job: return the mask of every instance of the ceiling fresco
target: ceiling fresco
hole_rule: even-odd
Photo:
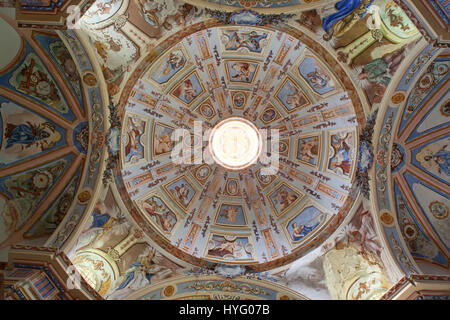
[[[407,94],[400,90],[392,96],[391,103],[402,105],[397,114],[395,135],[392,139],[390,169],[392,173],[390,189],[392,193],[393,206],[392,210],[397,213],[397,220],[401,235],[412,257],[417,263],[418,267],[428,271],[434,266],[443,271],[449,268],[449,222],[448,218],[449,202],[448,183],[449,179],[448,162],[449,131],[448,112],[449,98],[448,89],[449,65],[448,50],[440,55],[433,56],[430,51],[427,63],[414,80],[414,85],[409,89]],[[396,109],[390,109],[389,116],[394,120]],[[384,223],[388,225],[393,223],[387,219]]]
[[[55,2],[17,3],[16,21],[0,12],[0,41],[9,45],[0,56],[0,272],[5,271],[5,292],[9,299],[52,299],[56,297],[118,300],[123,299],[336,299],[341,300],[392,299],[414,275],[430,274],[448,282],[449,266],[449,93],[449,54],[445,22],[447,9],[441,0],[288,0],[284,1],[186,0],[85,0],[76,13],[67,9],[78,0]],[[35,280],[37,274],[51,284],[54,278],[66,279],[71,269],[83,279],[83,288],[74,297],[60,280],[50,292],[43,292]],[[238,164],[233,158],[256,145],[253,150],[279,167],[276,172],[268,170],[271,163],[250,160]],[[37,256],[64,264],[64,268],[37,270]],[[233,130],[218,130],[233,119]],[[441,282],[434,292],[444,296]],[[272,150],[279,150],[279,159],[272,157]],[[214,133],[221,142],[214,148]],[[409,291],[409,297],[421,296]]]
[[[0,68],[0,129],[2,133],[0,145],[0,205],[1,209],[0,226],[0,246],[2,257],[7,255],[7,249],[11,244],[23,242],[42,246],[56,230],[73,206],[76,194],[82,188],[86,188],[88,181],[83,178],[89,146],[89,122],[86,114],[91,107],[84,90],[85,84],[80,75],[78,64],[67,47],[64,38],[52,31],[38,31],[26,32],[17,28],[12,20],[5,16],[1,16],[1,26],[10,32],[2,35],[3,39],[13,44],[2,56]],[[94,188],[91,180],[89,189]],[[80,209],[86,206],[81,204]]]
[[[152,63],[135,85],[130,95],[123,118],[120,158],[123,185],[139,215],[149,226],[150,234],[158,233],[160,239],[190,255],[212,261],[232,263],[264,263],[299,251],[312,240],[317,243],[321,233],[346,201],[355,173],[358,141],[357,124],[353,103],[338,74],[308,46],[286,33],[263,28],[222,27],[203,30],[190,35],[173,45]],[[265,176],[263,167],[259,164],[234,172],[216,164],[203,162],[197,165],[176,165],[172,160],[172,150],[177,146],[169,139],[176,128],[182,127],[194,142],[193,152],[201,152],[202,135],[207,135],[206,130],[227,117],[248,119],[258,128],[275,128],[280,130],[280,170],[275,174]],[[195,133],[193,121],[201,121],[202,129]]]

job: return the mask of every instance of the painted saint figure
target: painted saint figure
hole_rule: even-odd
[[[334,171],[341,169],[344,175],[349,176],[351,167],[350,150],[350,146],[348,145],[346,140],[349,138],[350,133],[346,133],[344,137],[339,137],[336,135],[332,136],[332,140],[331,143],[334,150],[334,156],[330,159],[329,168]]]
[[[173,228],[177,220],[176,219],[175,215],[162,205],[158,205],[154,199],[150,199],[143,202],[143,208],[155,221],[164,231],[170,232]]]
[[[311,164],[316,164],[318,159],[319,151],[318,144],[318,140],[317,136],[312,138],[306,139],[299,139],[298,143],[299,151],[298,149],[297,159],[304,161]]]
[[[23,147],[28,148],[35,144],[39,144],[42,150],[44,150],[52,146],[45,143],[45,139],[49,138],[51,134],[45,129],[48,128],[53,134],[55,131],[55,126],[49,122],[45,122],[39,125],[35,125],[27,121],[26,124],[22,124],[16,125],[8,123],[5,132],[5,136],[7,139],[6,150],[14,145],[19,144]]]
[[[158,265],[155,261],[157,257],[156,249],[150,248],[152,249],[146,249],[142,254],[138,256],[138,260],[130,265],[128,269],[125,273],[125,279],[115,290],[112,294],[107,297],[109,299],[120,299],[134,291],[135,291],[151,283],[152,278],[157,278],[161,279],[166,278],[172,274],[172,270]]]
[[[316,68],[314,71],[307,74],[307,77],[313,88],[317,89],[321,89],[325,87],[329,86],[331,80],[329,75],[324,72],[325,71],[320,68]]]
[[[140,138],[144,132],[145,122],[141,121],[140,123],[136,123],[132,118],[128,118],[128,133],[127,131],[128,138],[128,142],[125,148],[126,161],[128,162],[134,158],[140,159],[144,157],[144,148],[140,141]]]
[[[406,45],[401,48],[393,52],[385,54],[380,58],[375,59],[369,63],[364,66],[362,70],[358,76],[359,79],[363,80],[367,79],[369,81],[373,83],[379,84],[385,87],[389,84],[392,76],[395,72],[404,58],[405,57]]]
[[[310,226],[302,225],[301,224],[297,225],[297,224],[295,221],[292,225],[292,237],[293,241],[299,241],[316,228],[319,224],[319,222],[317,222],[314,224]]]
[[[425,156],[424,159],[425,161],[436,164],[437,165],[437,169],[439,173],[440,174],[444,173],[448,176],[450,176],[450,153],[447,149],[447,145],[444,145],[441,149],[432,155],[430,156]]]
[[[268,37],[266,33],[259,34],[255,31],[251,31],[250,33],[242,33],[234,32],[230,34],[226,35],[228,39],[228,41],[225,46],[225,50],[237,50],[240,48],[246,48],[252,52],[261,52],[261,48],[260,41],[263,39]]]
[[[235,70],[236,74],[231,76],[233,79],[237,79],[239,81],[247,82],[251,82],[251,80],[256,69],[257,68],[253,65],[245,62],[234,62],[231,67]]]
[[[368,8],[373,4],[374,0],[342,0],[336,3],[335,7],[338,11],[323,19],[322,23],[322,27],[325,31],[324,40],[330,40],[332,36],[340,36],[349,31],[351,27],[355,25],[359,20],[365,17],[368,12]]]
[[[91,214],[93,219],[91,225],[88,229],[83,232],[84,233],[95,230],[103,230],[112,228],[115,225],[122,222],[123,218],[117,218],[113,217],[107,212],[108,210],[104,203],[100,201],[98,201],[95,206]]]
[[[174,50],[174,51],[170,53],[168,58],[166,67],[163,71],[163,75],[167,75],[172,71],[176,71],[182,67],[186,61],[183,54],[181,50]]]
[[[307,101],[303,95],[298,88],[292,86],[291,91],[287,96],[286,99],[286,103],[291,105],[293,106],[289,109],[292,110],[298,108],[299,108],[304,105],[307,104]]]

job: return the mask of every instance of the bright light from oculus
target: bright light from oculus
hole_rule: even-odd
[[[241,170],[248,167],[256,162],[260,155],[262,148],[262,140],[259,130],[249,121],[239,117],[233,117],[224,120],[217,124],[212,131],[209,140],[209,147],[212,157],[216,163],[230,170]]]

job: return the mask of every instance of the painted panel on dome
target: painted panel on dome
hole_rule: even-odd
[[[225,66],[227,77],[229,82],[233,83],[237,83],[252,84],[254,80],[259,67],[258,63],[256,63],[244,60],[234,60],[232,61],[225,61]]]
[[[249,95],[249,92],[247,91],[240,91],[230,90],[231,98],[233,104],[233,108],[238,109],[244,109],[247,103]]]
[[[94,24],[99,23],[105,21],[115,15],[120,8],[124,0],[96,0],[89,9],[89,10],[85,12],[82,18],[82,22],[89,24]]]
[[[125,156],[124,163],[135,163],[140,160],[145,158],[145,152],[147,144],[146,141],[146,136],[145,132],[146,128],[146,121],[140,119],[136,117],[131,116],[126,119],[126,132]]]
[[[264,175],[262,172],[262,168],[259,168],[256,172],[256,177],[258,182],[262,189],[264,189],[270,185],[271,185],[274,180],[276,180],[277,176],[275,175]]]
[[[57,84],[40,59],[33,51],[29,44],[27,43],[23,58],[18,62],[17,67],[10,71],[0,77],[0,85],[7,87],[31,98],[35,101],[49,107],[50,109],[63,116],[69,121],[73,121],[75,118],[72,112],[69,108],[66,101]]]
[[[294,207],[304,196],[300,191],[296,190],[284,182],[279,183],[267,196],[270,203],[274,211],[276,216],[278,217],[284,214]]]
[[[264,124],[268,124],[277,120],[281,118],[281,116],[278,110],[272,104],[268,104],[268,106],[261,112],[260,119]]]
[[[0,129],[2,129],[2,140],[0,140],[0,167],[4,167],[15,164],[46,153],[54,149],[65,145],[65,130],[57,126],[53,123],[35,113],[0,96]]]
[[[276,98],[283,107],[289,113],[293,112],[310,104],[310,100],[293,80],[288,77],[284,81],[280,87],[277,91],[275,95]]]
[[[445,127],[449,125],[450,109],[450,91],[447,91],[431,109],[427,113],[420,121],[416,124],[414,129],[406,141],[408,142],[413,139],[421,136],[428,133]]]
[[[239,179],[235,178],[228,178],[225,184],[225,185],[224,189],[222,193],[224,196],[235,197],[241,198],[242,197],[240,183],[239,184]]]
[[[162,58],[158,59],[158,63],[150,69],[148,77],[155,82],[161,85],[165,84],[170,81],[173,77],[189,63],[190,59],[185,49],[182,44],[178,44],[168,53],[164,56]]]
[[[422,211],[432,226],[435,232],[441,240],[448,250],[450,247],[450,227],[449,218],[450,199],[449,195],[444,192],[447,190],[439,190],[422,181],[408,172],[404,172],[404,177],[409,185],[409,187],[413,194]]]
[[[154,195],[144,200],[142,200],[141,205],[142,209],[146,214],[154,225],[164,233],[170,234],[177,223],[178,219],[175,213],[168,206],[164,201],[161,196]]]
[[[436,58],[418,80],[412,89],[410,94],[408,97],[402,116],[401,122],[399,126],[399,132],[403,131],[403,130],[417,112],[423,107],[425,102],[438,90],[443,86],[444,86],[450,75],[449,71],[450,69],[450,61],[446,58]]]
[[[434,243],[424,231],[422,226],[412,212],[397,183],[394,183],[395,194],[395,198],[397,209],[397,217],[400,229],[407,245],[413,257],[429,260],[439,264],[445,267],[449,261],[443,255]]]
[[[205,92],[205,91],[198,75],[195,71],[189,75],[178,85],[171,91],[171,95],[173,96],[183,103],[188,105],[192,103],[198,97]]]
[[[171,152],[174,146],[174,144],[171,139],[172,133],[174,132],[175,128],[172,127],[159,122],[155,122],[153,126],[153,147],[152,152],[153,158],[165,155]]]
[[[320,63],[310,56],[306,56],[301,62],[298,68],[301,75],[308,83],[313,90],[318,94],[323,95],[333,91],[336,87],[335,83],[331,75],[322,67]]]
[[[246,53],[261,53],[262,51],[267,45],[269,37],[269,33],[248,29],[250,30],[246,30],[242,28],[233,28],[229,29],[222,29],[221,39],[224,51]]]
[[[49,52],[51,58],[56,64],[70,85],[74,92],[80,105],[82,106],[81,111],[83,111],[83,101],[81,85],[81,80],[75,63],[70,53],[64,44],[58,36],[54,35],[38,33],[34,33],[33,36],[44,49],[45,51]]]
[[[74,155],[70,154],[62,158],[37,168],[13,175],[0,178],[0,191],[4,200],[3,206],[0,211],[3,219],[7,226],[6,229],[11,231],[19,229],[26,222],[49,192],[50,192],[67,169],[69,163],[74,159]]]
[[[253,260],[253,246],[250,242],[248,236],[223,235],[213,234],[207,244],[206,256],[217,260],[228,261],[232,261],[236,262]]]
[[[219,208],[216,215],[215,223],[226,226],[246,226],[247,224],[246,218],[243,206],[239,204],[227,203],[222,203]]]
[[[197,195],[198,191],[192,182],[185,176],[181,176],[166,184],[163,187],[169,196],[186,212],[192,204],[194,199]]]
[[[338,175],[347,178],[351,178],[355,162],[355,154],[356,150],[355,147],[356,143],[355,138],[355,133],[352,131],[344,131],[340,132],[329,134],[328,159],[327,169],[332,172]]]
[[[309,136],[302,136],[297,138],[296,143],[296,158],[299,162],[310,166],[317,167],[319,163],[320,159],[321,143],[321,135],[311,135]]]
[[[136,291],[144,287],[181,274],[181,267],[170,260],[148,244],[143,244],[143,250],[133,254],[129,254],[130,259],[127,263],[124,273],[112,284],[105,297],[107,300],[117,300],[126,299],[127,296]]]
[[[24,235],[25,238],[37,238],[43,236],[52,234],[63,220],[68,212],[75,197],[80,180],[81,169],[80,167],[65,188],[54,202],[52,206],[44,213],[38,221],[33,224],[33,225]]]
[[[315,231],[322,223],[326,221],[327,214],[323,212],[314,206],[309,206],[304,208],[294,217],[288,221],[285,227],[290,239],[294,243],[298,243],[304,240],[307,236]]]
[[[201,184],[204,185],[212,173],[213,171],[211,167],[207,164],[202,164],[204,165],[201,165],[192,170],[191,171],[192,176]]]
[[[415,166],[447,184],[450,180],[450,135],[447,135],[443,138],[434,140],[420,146],[412,150],[412,162]]]
[[[199,106],[194,109],[194,112],[198,113],[201,116],[206,120],[208,121],[212,119],[216,116],[217,113],[212,103],[209,98],[207,100],[199,104]]]

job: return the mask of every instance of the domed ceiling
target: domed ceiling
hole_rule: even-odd
[[[92,102],[100,109],[100,98],[96,86],[97,81],[92,71],[92,67],[84,53],[84,60],[80,61],[78,55],[73,55],[65,41],[81,48],[77,38],[68,32],[66,37],[53,31],[34,30],[29,32],[17,28],[17,23],[8,17],[0,14],[1,42],[9,44],[0,57],[0,162],[0,255],[2,260],[6,259],[8,248],[13,244],[24,244],[43,245],[57,229],[65,218],[71,216],[76,221],[83,214],[87,201],[92,195],[97,174],[87,172],[88,149],[93,151],[96,147],[90,146],[88,110],[92,111],[92,122],[101,121],[101,110],[90,110]],[[85,190],[84,196],[76,198],[77,192]],[[98,158],[89,165],[98,168]],[[77,213],[69,212],[76,209]]]
[[[403,76],[390,100],[384,115],[384,127],[380,139],[392,140],[392,145],[380,142],[378,154],[378,166],[376,174],[382,179],[377,183],[378,205],[386,234],[394,244],[399,238],[403,240],[412,259],[409,263],[404,261],[403,267],[409,272],[417,272],[417,268],[426,273],[442,273],[448,270],[450,257],[449,252],[449,209],[450,205],[448,188],[449,174],[449,123],[448,119],[449,97],[448,89],[449,67],[448,49],[439,55],[431,48],[426,48],[420,54],[410,68]],[[392,176],[388,186],[383,179],[382,165],[384,153],[390,151],[390,168]],[[398,223],[400,237],[393,230],[394,223]],[[396,221],[391,217],[390,212],[396,213]],[[411,84],[409,88],[404,87],[406,82]],[[396,132],[392,136],[389,132]],[[390,200],[385,194],[389,194]]]
[[[0,58],[0,267],[10,245],[29,244],[11,249],[9,262],[23,261],[43,248],[63,251],[84,279],[89,290],[106,299],[280,298],[354,299],[380,298],[401,277],[419,273],[448,274],[449,261],[448,246],[448,52],[441,36],[432,34],[411,0],[333,1],[99,0],[82,8],[79,30],[41,31],[36,26],[58,27],[40,8],[16,21],[0,18],[1,41],[10,45]],[[271,173],[263,161],[253,162],[260,154],[278,169]]]
[[[263,268],[271,262],[272,267],[286,263],[319,244],[336,226],[336,215],[348,199],[355,173],[358,141],[357,120],[353,104],[360,106],[351,83],[337,62],[316,43],[304,36],[299,41],[295,36],[268,28],[227,26],[207,28],[184,37],[171,39],[165,45],[169,48],[145,66],[129,95],[123,116],[120,146],[120,176],[116,180],[122,189],[121,196],[134,218],[152,239],[176,256],[195,264],[210,262],[256,264]],[[192,142],[193,152],[185,161],[207,149],[211,130],[225,118],[243,119],[259,129],[279,129],[279,143],[273,146],[279,148],[279,170],[268,175],[260,161],[240,170],[229,170],[213,161],[174,163],[173,155],[182,145]],[[178,128],[185,130],[177,144],[171,140]],[[195,128],[196,121],[200,121],[201,127]]]

